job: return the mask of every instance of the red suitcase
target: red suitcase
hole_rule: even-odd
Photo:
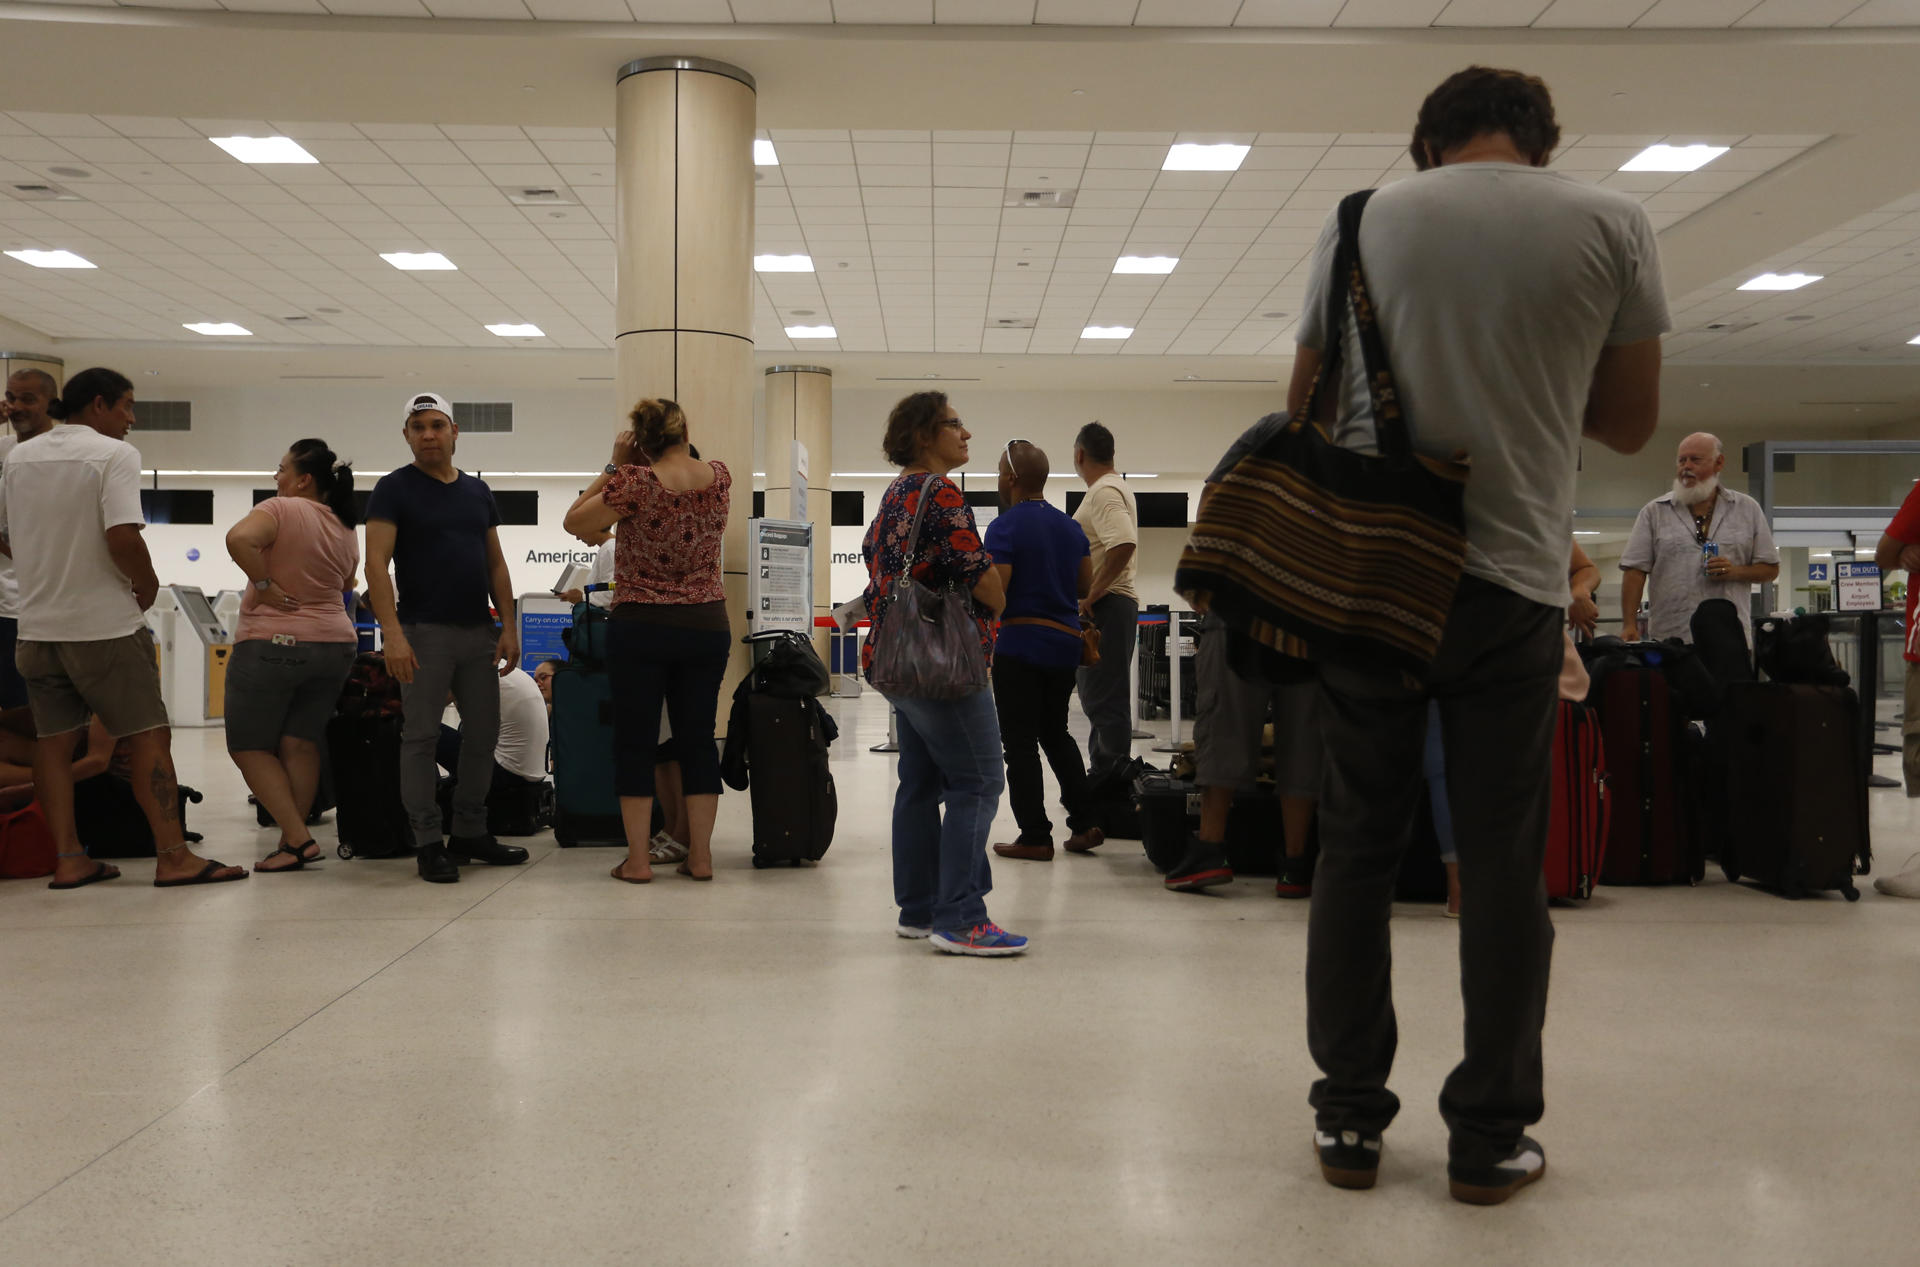
[[[1608,779],[1604,739],[1598,715],[1583,703],[1561,701],[1554,739],[1551,813],[1544,867],[1549,897],[1587,900],[1599,879],[1607,843],[1609,810]]]
[[[1588,701],[1597,707],[1603,736],[1612,803],[1600,880],[1609,885],[1699,884],[1705,873],[1704,841],[1693,827],[1692,801],[1695,795],[1687,771],[1694,761],[1681,708],[1659,663],[1660,647],[1634,646],[1637,661],[1605,666],[1594,664],[1595,684]]]

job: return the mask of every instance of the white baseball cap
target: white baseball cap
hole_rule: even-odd
[[[453,405],[444,397],[434,393],[427,392],[413,395],[409,397],[406,408],[406,416],[410,418],[415,413],[430,410],[436,410],[446,415],[450,421],[453,417]]]

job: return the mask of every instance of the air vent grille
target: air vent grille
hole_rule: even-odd
[[[469,434],[482,433],[513,433],[513,402],[463,402],[455,401],[453,406],[454,410],[453,420],[460,430]]]
[[[61,201],[66,202],[83,200],[80,195],[60,185],[46,182],[25,182],[11,184],[6,188],[11,197],[24,201]]]
[[[1004,192],[1003,206],[1007,208],[1048,209],[1071,208],[1075,203],[1077,189],[1045,189],[1035,190],[1009,189]]]
[[[136,427],[139,432],[152,432],[165,431],[182,432],[191,430],[191,401],[157,401],[141,399],[137,401],[135,407]]]

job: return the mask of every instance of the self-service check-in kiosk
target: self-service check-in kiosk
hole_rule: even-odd
[[[231,635],[221,623],[203,591],[196,586],[164,586],[147,618],[155,636],[162,689],[171,724],[176,727],[201,727],[223,724],[226,674],[232,651]]]

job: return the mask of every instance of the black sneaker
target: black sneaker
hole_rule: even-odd
[[[1524,1135],[1519,1138],[1513,1153],[1504,1160],[1488,1166],[1471,1166],[1450,1160],[1448,1168],[1450,1194],[1455,1200],[1478,1205],[1492,1205],[1504,1202],[1522,1188],[1540,1179],[1546,1171],[1545,1151],[1537,1142]]]
[[[1187,892],[1198,892],[1207,888],[1232,883],[1235,874],[1227,864],[1224,845],[1204,842],[1194,838],[1190,842],[1185,855],[1166,875],[1164,883],[1168,890]]]
[[[460,879],[458,867],[444,845],[436,843],[422,846],[417,851],[417,865],[419,877],[429,882],[440,883],[455,883]]]
[[[1383,1141],[1381,1135],[1345,1130],[1336,1134],[1315,1130],[1314,1147],[1323,1177],[1331,1186],[1359,1191],[1375,1187]]]
[[[1276,881],[1275,891],[1277,897],[1292,899],[1311,898],[1313,869],[1312,860],[1304,856],[1297,858],[1288,856],[1282,859],[1280,871]]]
[[[523,864],[529,857],[527,850],[518,846],[501,845],[491,834],[475,837],[451,837],[446,849],[456,860],[467,863],[480,862],[502,866]]]

